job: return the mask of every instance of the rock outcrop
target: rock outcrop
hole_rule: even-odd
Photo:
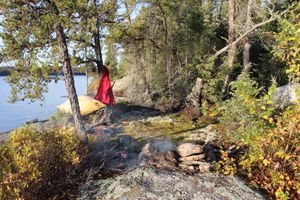
[[[178,154],[182,157],[186,157],[194,154],[199,154],[203,152],[203,149],[201,145],[199,145],[192,143],[182,143],[184,144],[180,144],[177,146],[177,150]]]
[[[286,84],[288,85],[281,86],[275,89],[275,90],[272,96],[272,100],[275,107],[279,109],[283,109],[295,103],[296,103],[297,99],[298,99],[297,94],[297,90],[300,90],[300,84]]]
[[[260,200],[265,199],[263,195],[247,186],[242,180],[236,177],[222,175],[209,173],[192,175],[172,171],[160,170],[152,168],[138,167],[127,173],[114,178],[91,181],[79,189],[81,193],[79,199],[84,200],[93,200],[97,199],[106,200],[150,200],[168,200],[189,199],[202,200],[213,199],[218,200],[222,199],[231,200],[243,200],[247,199],[256,200]]]
[[[147,143],[143,148],[139,155],[139,162],[141,166],[154,166],[160,168],[173,169],[177,167],[178,155],[177,157],[176,150],[176,146],[172,141],[165,139],[157,139],[159,140],[154,140]]]
[[[153,166],[159,168],[167,169],[172,170],[177,170],[194,173],[201,173],[210,172],[211,164],[203,159],[206,157],[203,146],[198,144],[189,142],[187,143],[182,143],[176,146],[172,141],[164,139],[166,140],[154,140],[147,143],[143,148],[139,156],[139,162],[141,166]]]

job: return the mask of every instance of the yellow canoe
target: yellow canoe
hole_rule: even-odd
[[[81,115],[85,116],[97,110],[106,106],[106,105],[97,100],[93,99],[92,97],[86,96],[78,96],[78,98],[80,109]],[[58,106],[56,107],[61,111],[67,113],[72,113],[70,102],[71,101],[67,100],[65,102]]]

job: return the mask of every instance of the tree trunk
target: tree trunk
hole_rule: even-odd
[[[199,109],[201,106],[202,97],[203,81],[201,78],[197,78],[194,87],[192,89],[191,93],[187,96],[186,101],[186,106],[189,107],[191,106],[197,109]]]
[[[247,38],[244,45],[243,54],[243,70],[244,72],[248,72],[250,68],[250,51],[251,45],[248,38]]]
[[[169,58],[171,55],[169,49],[169,32],[167,18],[166,14],[160,2],[157,2],[157,5],[160,10],[162,14],[164,30],[164,65],[166,69],[167,77],[168,89],[170,89],[171,81],[171,67],[170,58]]]
[[[103,66],[103,60],[101,47],[100,40],[100,35],[98,27],[94,27],[98,29],[94,32],[93,31],[94,45],[94,50],[96,58],[96,63],[99,76],[102,72]]]
[[[70,58],[68,49],[67,44],[66,35],[65,35],[63,27],[57,22],[56,22],[53,27],[56,34],[56,38],[58,42],[60,54],[63,64],[63,71],[65,78],[65,84],[67,91],[72,111],[75,128],[80,139],[86,144],[88,143],[88,139],[85,130],[84,126],[80,112],[80,108],[78,100],[78,98],[75,87],[73,73]],[[54,1],[49,1],[49,2],[52,12],[58,16],[59,14],[59,10],[56,5]]]
[[[63,71],[65,78],[65,84],[68,94],[68,96],[72,110],[75,127],[79,136],[83,141],[83,142],[87,143],[87,134],[86,136],[84,125],[82,121],[78,99],[75,87],[73,73],[69,55],[66,39],[66,36],[61,25],[56,23],[55,27],[56,37],[59,45],[60,55],[63,62]]]
[[[124,1],[125,6],[126,10],[126,16],[128,20],[129,24],[132,24],[131,15],[130,17],[131,12],[128,4],[127,1]]]
[[[243,55],[243,71],[248,72],[250,67],[250,50],[251,46],[248,36],[244,44]],[[249,30],[251,27],[252,9],[252,0],[248,0],[247,12],[246,25],[245,23],[246,30]]]
[[[102,72],[103,68],[103,60],[101,47],[100,38],[99,24],[99,20],[98,17],[95,17],[94,25],[93,29],[93,33],[94,45],[94,50],[96,58],[96,63],[99,76]],[[97,8],[97,4],[96,0],[94,0],[94,5],[96,10]]]
[[[228,44],[233,44],[233,43],[235,40],[235,26],[236,8],[236,1],[234,0],[229,0],[228,3]],[[230,81],[230,76],[232,72],[234,63],[235,61],[236,49],[236,45],[232,45],[229,49],[228,54],[228,73],[226,74],[223,86],[222,91],[223,96],[225,96],[227,92]]]

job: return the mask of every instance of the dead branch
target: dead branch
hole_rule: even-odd
[[[233,42],[224,47],[220,50],[214,54],[215,59],[217,57],[228,50],[231,46],[236,45],[238,43],[245,37],[252,32],[258,28],[271,22],[276,20],[276,17],[273,16],[267,20],[262,22],[255,25],[247,31],[241,35]],[[287,12],[289,10],[286,10],[284,11],[279,15],[281,16]]]

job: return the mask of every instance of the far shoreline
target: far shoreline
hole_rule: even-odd
[[[1,132],[0,135],[0,145],[7,139],[9,134],[11,131],[7,131],[9,132]]]

